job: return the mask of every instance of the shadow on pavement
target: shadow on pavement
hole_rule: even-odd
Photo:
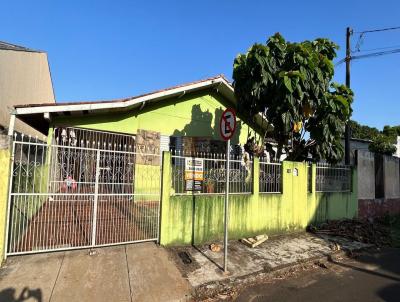
[[[342,263],[329,259],[330,262],[336,265],[378,277],[387,279],[395,282],[395,284],[391,284],[377,290],[376,293],[383,301],[390,302],[399,301],[400,293],[400,249],[396,248],[385,248],[385,249],[373,252],[366,252],[357,258],[357,263],[361,263],[361,268],[360,266]],[[376,266],[376,269],[369,269],[368,265]],[[368,267],[362,267],[362,265],[366,265]]]
[[[354,270],[365,273],[370,274],[395,281],[400,282],[400,278],[398,277],[392,276],[388,274],[381,273],[376,271],[363,268],[356,266],[343,263],[333,260],[332,257],[327,257],[329,258],[329,262],[336,265]]]
[[[38,302],[42,302],[42,290],[38,288],[39,289],[30,289],[27,287],[24,288],[18,297],[16,297],[16,289],[10,287],[0,291],[0,301],[3,302],[22,302],[28,300]]]

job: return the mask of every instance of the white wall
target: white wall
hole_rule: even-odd
[[[396,147],[396,153],[393,155],[400,158],[400,136],[397,136],[397,144],[395,145]]]

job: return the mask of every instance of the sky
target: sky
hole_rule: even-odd
[[[347,25],[355,30],[351,40],[354,51],[361,31],[380,28],[400,26],[400,1],[353,1],[349,0],[325,1],[244,1],[240,0],[220,1],[118,1],[74,1],[14,1],[3,1],[0,11],[0,40],[47,52],[57,102],[103,100],[133,96],[221,74],[231,79],[233,61],[236,55],[245,52],[254,43],[264,43],[273,33],[280,32],[288,41],[297,42],[323,37],[331,39],[340,46],[337,62],[345,56],[345,32]],[[351,65],[351,86],[355,94],[353,118],[361,123],[380,128],[386,125],[400,125],[400,109],[398,91],[399,83],[400,53],[386,56],[354,61]],[[400,30],[365,34],[361,47],[362,51],[385,47],[400,46]],[[345,82],[345,63],[336,67],[335,80],[341,84]]]

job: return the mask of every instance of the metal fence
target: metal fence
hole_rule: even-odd
[[[225,192],[226,178],[226,156],[223,154],[213,154],[201,153],[190,156],[184,156],[180,151],[172,151],[172,195],[200,194],[204,195],[209,194],[222,194]],[[230,194],[247,194],[252,193],[253,179],[252,167],[253,161],[239,156],[231,156],[229,163],[230,167],[229,178],[229,190]]]
[[[10,188],[8,208],[8,241],[7,254],[16,254],[107,245],[141,241],[158,240],[161,178],[161,163],[160,154],[151,154],[144,150],[136,152],[135,146],[119,145],[103,149],[105,143],[79,141],[79,148],[75,144],[48,145],[35,139],[19,139],[15,138],[13,144],[13,169],[10,178]]]
[[[282,164],[278,162],[266,162],[261,159],[260,162],[259,185],[259,192],[264,193],[282,193]]]
[[[351,190],[352,178],[351,180],[352,172],[352,168],[349,166],[333,166],[328,164],[322,163],[317,163],[316,170],[316,192],[350,192]]]

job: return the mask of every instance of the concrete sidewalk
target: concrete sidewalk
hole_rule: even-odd
[[[299,233],[295,234],[275,237],[268,240],[255,248],[250,248],[243,244],[237,241],[230,241],[228,249],[228,265],[229,275],[222,274],[223,260],[223,250],[216,252],[211,251],[208,245],[193,247],[170,248],[169,250],[177,265],[182,273],[192,286],[196,295],[196,292],[207,292],[211,293],[217,291],[221,288],[237,283],[249,282],[258,274],[271,272],[280,269],[296,265],[300,263],[329,256],[337,252],[338,245],[341,251],[353,251],[372,246],[362,243],[353,241],[338,237],[322,236],[317,236],[307,233]],[[178,255],[180,252],[187,252],[193,262],[186,265]]]
[[[89,250],[81,250],[21,256],[9,257],[6,263],[0,270],[0,302],[31,301],[50,301],[55,302],[72,301],[184,301],[188,299],[190,287],[186,280],[182,278],[180,273],[174,264],[169,258],[167,251],[153,243],[136,244],[95,249],[91,256]]]

